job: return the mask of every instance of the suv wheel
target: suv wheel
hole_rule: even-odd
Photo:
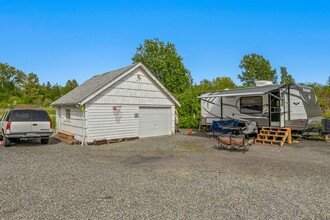
[[[48,138],[46,139],[41,139],[41,144],[48,144],[49,140]]]
[[[10,139],[9,139],[5,137],[3,137],[3,143],[4,147],[8,147],[12,144],[11,143]]]

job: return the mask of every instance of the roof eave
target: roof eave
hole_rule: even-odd
[[[54,106],[68,106],[77,105],[81,106],[80,103],[75,103],[77,102],[73,103],[53,103],[49,105],[53,107]]]

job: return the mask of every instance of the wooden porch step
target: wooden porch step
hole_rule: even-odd
[[[260,133],[273,134],[284,134],[288,131],[281,131],[267,130],[260,130]]]
[[[291,129],[289,128],[278,128],[266,127],[262,127],[262,128],[257,136],[256,140],[255,138],[255,143],[264,144],[269,144],[274,145],[272,144],[277,144],[282,147],[286,141],[290,144],[292,143],[291,133]]]
[[[284,142],[279,140],[275,140],[263,139],[256,139],[255,141],[256,143],[265,144],[271,144],[269,145],[277,144],[282,147],[284,144]]]
[[[285,137],[285,135],[281,135],[271,134],[259,134],[261,133],[257,134],[258,138],[260,135],[260,137],[264,136],[271,137]]]

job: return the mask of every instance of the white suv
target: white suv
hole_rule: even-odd
[[[1,131],[0,136],[2,137],[4,146],[7,147],[11,145],[11,142],[18,142],[22,139],[31,139],[40,138],[42,144],[47,144],[49,140],[49,136],[52,135],[52,123],[48,114],[46,111],[37,109],[13,109],[11,110],[7,110],[3,115],[0,122],[0,127]]]

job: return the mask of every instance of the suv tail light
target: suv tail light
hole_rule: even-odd
[[[50,122],[50,129],[52,129],[53,125],[52,127],[52,122]]]
[[[11,128],[11,123],[12,122],[8,121],[6,126],[6,130],[10,130]]]

